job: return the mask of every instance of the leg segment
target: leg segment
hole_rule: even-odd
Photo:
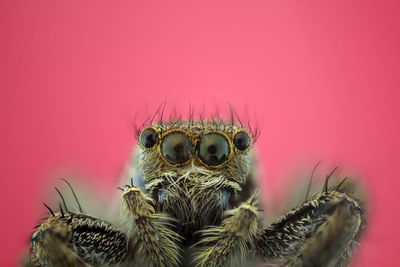
[[[126,236],[109,224],[105,222],[86,215],[70,212],[61,214],[56,213],[42,224],[32,235],[31,240],[33,252],[31,262],[37,263],[41,266],[68,267],[111,266],[119,266],[127,260],[128,256]]]
[[[241,266],[251,252],[251,247],[257,232],[258,222],[257,223],[258,211],[256,196],[254,194],[247,202],[243,203],[238,207],[225,213],[228,217],[224,219],[221,226],[215,226],[209,229],[202,231],[204,238],[197,244],[204,247],[201,247],[199,252],[195,254],[194,262],[196,266],[201,267],[205,266],[209,267],[214,266]]]
[[[155,266],[159,267],[164,266],[179,266],[180,250],[179,246],[180,236],[173,231],[171,221],[172,219],[162,214],[155,213],[154,201],[135,186],[127,186],[123,192],[122,214],[127,230],[129,243],[136,253],[135,257],[135,261],[143,263],[146,266]]]
[[[346,262],[346,257],[351,251],[354,242],[360,234],[363,227],[363,211],[358,202],[357,202],[344,193],[333,191],[329,192],[327,191],[317,195],[282,217],[276,222],[262,232],[258,237],[258,250],[260,254],[266,262],[286,262],[286,266],[305,266],[309,267],[326,266],[334,266],[337,264]]]

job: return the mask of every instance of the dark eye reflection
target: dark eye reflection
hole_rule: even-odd
[[[182,164],[186,162],[190,159],[190,155],[192,151],[192,145],[191,141],[188,136],[181,132],[172,132],[164,137],[161,146],[161,151],[162,155],[167,162],[171,164]]]
[[[157,133],[152,129],[150,128],[143,131],[140,138],[142,143],[146,148],[150,148],[154,146],[157,142]]]
[[[248,134],[244,132],[238,132],[235,136],[233,140],[233,142],[237,149],[241,150],[242,151],[247,149],[250,145],[250,138]]]
[[[198,153],[199,157],[205,164],[213,166],[222,164],[228,159],[230,151],[230,147],[228,142],[226,138],[222,135],[217,133],[209,133],[204,135],[203,135],[200,141]]]

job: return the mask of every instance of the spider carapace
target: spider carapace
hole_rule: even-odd
[[[341,183],[331,188],[328,184],[329,176],[320,192],[310,197],[272,223],[265,223],[263,210],[259,206],[252,151],[255,135],[241,125],[213,120],[194,121],[168,121],[143,127],[138,136],[138,143],[127,185],[121,189],[121,226],[112,224],[79,211],[72,211],[63,206],[56,212],[50,209],[51,215],[36,229],[31,238],[31,260],[25,265],[50,266],[234,266],[256,266],[261,263],[276,266],[343,266],[349,264],[348,260],[364,226],[363,206],[344,190]]]

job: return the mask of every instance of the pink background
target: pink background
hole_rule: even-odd
[[[212,111],[217,106],[226,107],[229,102],[240,109],[247,106],[251,114],[256,113],[262,133],[257,143],[264,171],[261,184],[269,189],[271,200],[290,180],[288,175],[302,165],[308,172],[320,158],[326,169],[339,165],[358,174],[371,193],[371,215],[368,234],[355,258],[355,266],[399,266],[399,182],[398,178],[400,53],[399,1],[319,1],[84,1],[79,0],[59,1],[12,1],[2,0],[0,4],[0,113],[2,126],[0,135],[1,197],[1,219],[0,266],[15,266],[17,257],[25,247],[32,228],[45,210],[40,206],[45,192],[60,182],[52,175],[67,165],[83,174],[87,182],[114,192],[118,174],[128,157],[135,142],[132,122],[137,111],[153,111],[168,96],[168,103],[187,109],[189,102]]]

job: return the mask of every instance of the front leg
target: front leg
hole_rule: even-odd
[[[238,207],[232,210],[226,212],[227,218],[223,219],[222,226],[215,226],[202,231],[203,238],[197,245],[201,246],[200,250],[196,254],[194,260],[194,264],[199,267],[208,266],[206,267],[223,266],[242,266],[247,257],[252,253],[251,248],[257,232],[258,223],[257,219],[258,215],[258,209],[257,205],[256,194],[254,194],[248,201],[243,203]]]
[[[363,211],[359,203],[344,193],[335,191],[326,191],[317,195],[293,210],[289,212],[262,232],[258,237],[258,249],[260,256],[264,258],[265,262],[284,262],[286,266],[302,266],[307,267],[334,266],[346,264],[348,254],[350,254],[354,242],[360,234],[363,227],[364,219]]]
[[[110,266],[119,266],[126,263],[129,258],[129,253],[127,249],[127,240],[125,234],[119,231],[106,222],[86,215],[69,212],[54,213],[51,211],[53,215],[37,228],[31,237],[32,249],[31,257],[30,261],[26,261],[25,266],[73,267]]]
[[[180,248],[179,246],[180,236],[172,230],[171,218],[155,212],[155,204],[152,198],[143,193],[137,186],[126,186],[123,192],[123,199],[121,212],[127,231],[128,239],[130,245],[136,253],[135,258],[136,263],[144,264],[144,266],[152,266],[156,267],[163,266],[179,266]]]

